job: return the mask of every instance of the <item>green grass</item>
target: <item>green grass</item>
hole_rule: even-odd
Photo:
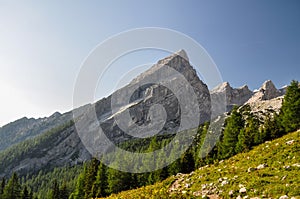
[[[249,152],[239,154],[227,160],[203,167],[187,175],[180,174],[170,177],[162,182],[152,185],[111,195],[109,198],[120,198],[124,199],[135,198],[201,198],[205,196],[213,198],[236,198],[239,194],[242,198],[247,195],[250,198],[254,197],[265,198],[278,198],[283,195],[290,197],[300,198],[300,131],[298,131],[284,136],[281,138],[259,145]],[[251,172],[246,171],[251,167],[254,168],[261,164],[267,164],[267,167],[260,170],[256,170]],[[238,192],[242,186],[246,188],[247,192],[242,194]],[[293,144],[285,144],[290,140],[294,140]],[[230,190],[233,194],[229,195]],[[222,181],[227,181],[227,184]],[[222,187],[222,182],[225,183]],[[171,191],[172,186],[173,190]]]

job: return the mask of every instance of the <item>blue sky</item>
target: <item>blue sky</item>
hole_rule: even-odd
[[[49,1],[6,1],[0,0],[0,110],[0,126],[24,116],[31,117],[38,117],[47,116],[56,111],[63,112],[72,109],[72,96],[74,84],[82,63],[91,50],[101,42],[113,35],[129,29],[145,27],[156,27],[169,28],[183,33],[193,38],[205,48],[217,65],[224,81],[228,81],[235,87],[248,84],[251,89],[258,88],[265,80],[270,79],[279,87],[288,84],[293,79],[300,80],[300,2],[296,0],[281,1],[277,0],[262,0],[192,1],[161,1],[157,0],[145,1]],[[133,63],[153,63],[166,53],[151,52],[139,57],[139,62]],[[103,93],[97,93],[98,97],[108,94],[109,88]]]

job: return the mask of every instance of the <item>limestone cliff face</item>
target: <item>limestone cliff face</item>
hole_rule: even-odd
[[[253,112],[262,113],[268,111],[273,111],[278,112],[280,109],[282,104],[283,96],[284,95],[286,90],[285,88],[278,90],[275,86],[271,80],[266,80],[263,84],[259,89],[255,91],[253,95],[246,103],[249,104]]]
[[[277,89],[271,80],[268,80],[263,83],[263,84],[259,89],[255,91],[253,96],[249,99],[247,103],[251,103],[260,100],[269,100],[278,97],[282,95],[282,94],[283,93],[278,90]]]
[[[218,108],[219,105],[223,105],[222,104],[218,99],[221,96],[226,96],[220,99],[221,100],[227,99],[226,100],[226,111],[230,111],[233,107],[235,105],[239,106],[242,105],[250,99],[253,94],[253,92],[245,85],[239,88],[232,88],[228,82],[225,82],[219,85],[215,88],[210,91],[211,97],[213,99],[215,99],[211,101],[214,103],[212,106]]]
[[[131,118],[129,122],[128,129],[131,130],[131,126],[136,125],[146,125],[154,121],[149,113],[151,108],[155,105],[159,104],[165,109],[166,117],[166,121],[159,133],[175,133],[181,121],[181,111],[184,110],[185,106],[191,102],[190,96],[181,97],[181,102],[178,101],[178,95],[184,95],[189,86],[192,88],[198,103],[191,106],[197,106],[199,110],[199,124],[204,122],[210,120],[211,112],[210,95],[207,85],[202,82],[197,75],[195,69],[190,65],[186,52],[182,50],[165,58],[159,61],[148,70],[138,76],[127,85],[116,92],[117,93],[122,93],[127,96],[131,96],[128,103],[124,103],[123,97],[118,97],[113,103],[116,109],[114,112],[111,110],[112,98],[114,94],[96,103],[96,107],[97,115],[101,124],[102,129],[105,131],[107,136],[117,142],[123,141],[125,139],[130,139],[131,137],[121,130],[116,123],[114,118],[117,114],[120,115],[127,110],[129,110]],[[177,93],[175,95],[173,91]]]
[[[263,84],[258,90],[253,91],[249,90],[249,89],[246,85],[239,88],[232,88],[228,82],[225,82],[219,85],[215,88],[210,91],[212,100],[216,98],[221,94],[226,96],[227,111],[230,111],[234,105],[240,106],[245,104],[249,104],[251,108],[252,108],[254,112],[261,112],[269,110],[279,111],[282,103],[282,98],[286,91],[286,86],[278,90],[275,86],[271,80],[266,80]],[[211,101],[214,102],[214,100]]]

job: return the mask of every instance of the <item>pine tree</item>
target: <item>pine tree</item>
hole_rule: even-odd
[[[84,170],[78,177],[75,190],[73,194],[70,195],[72,195],[74,199],[82,199],[84,196],[85,195],[84,191],[84,187],[85,171],[87,169],[84,169]]]
[[[239,134],[238,137],[238,141],[236,145],[235,151],[237,152],[235,153],[239,153],[245,151],[247,148],[246,141],[245,130],[243,129],[241,129]]]
[[[20,199],[21,197],[21,188],[18,177],[16,173],[13,173],[12,177],[9,180],[7,184],[4,189],[3,198],[4,199]]]
[[[60,193],[59,186],[57,180],[54,180],[52,187],[51,194],[51,196],[50,194],[51,199],[59,199],[60,195]]]
[[[64,181],[59,191],[59,199],[68,199],[68,194],[69,196],[67,186],[65,181]]]
[[[3,194],[6,183],[5,177],[4,179],[3,177],[0,185],[0,199]]]
[[[238,142],[236,146],[236,153],[242,152],[245,151],[249,151],[252,147],[253,146],[258,144],[262,142],[260,134],[258,130],[259,128],[259,121],[250,111],[245,113],[243,113],[247,115],[247,118],[245,122],[245,128],[240,130],[240,134],[238,136]]]
[[[219,148],[218,150],[219,156],[220,159],[227,158],[232,156],[236,153],[235,151],[236,145],[238,141],[238,136],[240,132],[240,131],[244,126],[244,121],[241,114],[238,112],[238,108],[234,107],[229,118],[226,119],[226,124],[222,141],[218,144]]]
[[[103,197],[107,195],[107,173],[106,169],[107,170],[106,166],[102,163],[100,161],[99,167],[98,165],[98,170],[96,179],[94,184],[92,188],[92,191],[93,197]]]
[[[90,199],[89,198],[93,197],[92,194],[92,188],[94,183],[96,179],[99,164],[99,160],[98,160],[95,158],[93,158],[89,164],[88,163],[87,170],[84,183],[84,192],[85,194],[84,198],[86,199]]]
[[[132,184],[132,177],[131,173],[126,172],[122,172],[114,169],[108,169],[108,188],[110,193],[117,193],[121,191],[131,189],[129,188],[132,188],[131,182]]]
[[[30,195],[28,191],[27,186],[24,186],[22,193],[22,199],[30,199]]]
[[[280,116],[281,122],[282,120],[282,125],[284,128],[286,132],[290,132],[296,130],[300,128],[300,91],[299,82],[293,80],[290,85],[287,89],[282,105]]]
[[[279,130],[283,128],[282,127],[280,124],[281,124],[278,114],[274,113],[273,115],[267,115],[264,121],[263,127],[261,131],[261,135],[263,140],[269,140],[277,138],[281,136],[282,134],[281,130]]]
[[[180,166],[181,164],[181,171],[179,172],[184,173],[189,173],[195,169],[195,163],[194,158],[192,154],[191,149],[188,149],[181,157],[181,161]]]

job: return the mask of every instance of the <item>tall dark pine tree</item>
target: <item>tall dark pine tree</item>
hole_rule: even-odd
[[[84,184],[85,184],[84,190],[85,194],[84,198],[87,199],[91,198],[93,194],[92,191],[92,187],[93,185],[96,180],[97,173],[99,164],[99,160],[98,160],[95,158],[94,157],[88,165],[87,168],[86,177],[85,175],[85,180]]]
[[[227,158],[233,156],[236,152],[235,150],[237,142],[238,142],[238,136],[241,130],[244,126],[244,121],[242,115],[238,112],[238,108],[236,107],[234,107],[229,118],[226,119],[226,126],[225,126],[223,138],[220,144],[217,145],[221,148],[219,148],[219,154],[220,158]]]
[[[60,195],[60,193],[59,186],[57,180],[54,180],[52,189],[51,194],[51,199],[59,199]]]
[[[69,196],[67,187],[66,182],[63,182],[63,183],[59,191],[59,199],[68,199],[69,197],[67,196]]]
[[[2,180],[0,186],[0,199],[3,194],[6,182],[5,178],[2,178]]]
[[[7,184],[4,189],[3,197],[1,198],[6,199],[20,199],[21,197],[21,188],[18,177],[16,173],[13,173],[12,177],[9,180]]]
[[[289,86],[288,87],[283,101],[281,110],[280,117],[282,124],[286,132],[290,132],[296,130],[300,128],[300,91],[299,82],[293,80]]]
[[[26,185],[23,189],[22,194],[22,199],[31,199],[30,195],[28,191],[28,190]]]

